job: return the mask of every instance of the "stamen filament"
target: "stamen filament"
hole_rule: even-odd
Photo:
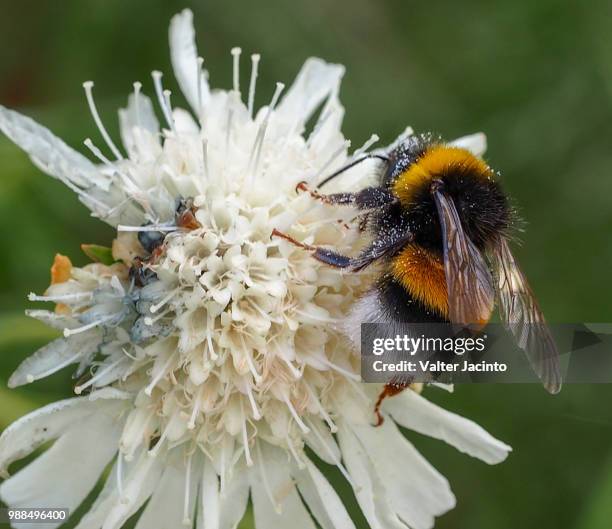
[[[252,358],[245,344],[244,337],[240,335],[241,344],[243,353],[248,366],[257,384],[261,381],[261,375],[257,371]]]
[[[322,404],[318,398],[313,390],[307,382],[304,382],[306,388],[311,398],[315,404],[320,414],[328,425],[332,433],[336,433],[338,430],[338,428],[324,408]]]
[[[268,124],[271,114],[274,110],[282,92],[285,86],[283,83],[277,83],[276,88],[271,101],[268,107],[266,115],[257,133],[251,153],[249,165],[252,169],[248,171],[251,181],[254,179],[258,168],[263,144]]]
[[[260,54],[252,54],[251,57],[252,66],[249,86],[248,99],[248,112],[251,119],[253,118],[254,103],[256,88],[256,83],[258,75],[258,66],[260,59]]]
[[[149,310],[150,310],[151,313],[155,313],[176,295],[180,289],[178,288],[177,288],[167,294],[161,301],[156,304],[151,306]]]
[[[203,398],[203,388],[201,388],[194,397],[193,401],[195,401],[193,405],[193,409],[187,427],[189,430],[193,430],[195,428],[196,420],[200,412],[201,402]]]
[[[231,49],[231,54],[233,58],[233,90],[238,93],[240,91],[239,80],[239,64],[240,56],[242,51],[240,47],[235,47]]]
[[[136,118],[136,122],[138,127],[142,128],[141,118],[140,111],[140,96],[142,85],[140,82],[133,82],[134,92],[134,99]]]
[[[113,313],[94,321],[80,327],[74,328],[64,328],[63,333],[64,337],[68,337],[72,335],[81,333],[91,329],[108,321],[116,317],[118,315],[115,313]]]
[[[83,87],[85,90],[87,100],[91,114],[104,140],[109,148],[113,153],[117,160],[122,160],[123,158],[120,152],[110,137],[101,120],[93,98],[92,90],[94,85],[94,81],[87,81],[83,83]]]
[[[179,228],[178,226],[158,225],[152,225],[140,226],[117,225],[117,231],[130,232],[147,232],[151,231],[170,232],[178,230]]]
[[[91,386],[120,363],[124,359],[120,357],[120,359],[112,363],[104,368],[97,371],[93,377],[81,385],[75,386],[74,391],[77,395],[81,394],[83,390]]]
[[[261,414],[258,408],[253,394],[251,385],[247,381],[246,386],[247,394],[252,410],[253,414],[253,418],[258,421],[261,417]]]
[[[45,378],[71,364],[81,357],[82,354],[80,350],[72,356],[60,363],[55,365],[49,369],[43,372],[38,374],[36,377],[29,373],[26,377],[27,382],[30,383],[40,379]]]
[[[283,399],[291,414],[298,425],[304,434],[309,433],[310,429],[306,425],[299,416],[296,410],[292,404],[288,396],[283,394]]]
[[[157,384],[166,374],[166,372],[174,360],[174,353],[171,353],[157,375],[153,378],[149,385],[145,388],[145,392],[149,397],[151,394],[153,389]]]
[[[329,367],[338,372],[351,379],[356,381],[360,381],[361,379],[360,375],[356,374],[338,366],[327,359],[327,358],[323,357],[318,359]]]
[[[125,183],[127,188],[133,191],[138,191],[138,187],[130,176],[120,170],[116,165],[103,155],[103,154],[95,145],[89,137],[84,140],[85,147],[86,145],[94,155],[98,159],[114,172],[121,176]]]
[[[328,454],[334,462],[349,484],[355,489],[355,485],[348,472],[340,460],[332,449],[327,443],[321,434],[318,430],[314,423],[310,422],[311,430],[328,453]]]
[[[164,97],[163,88],[161,78],[162,80],[163,74],[159,71],[153,71],[151,75],[152,75],[156,93],[160,107],[167,123],[169,127],[173,130],[173,120],[169,109],[166,105],[166,101]]]
[[[209,316],[207,319],[207,330],[206,337],[210,359],[214,361],[218,358],[218,355],[213,348],[212,335],[211,331],[209,329],[213,322],[211,317]]]
[[[295,367],[291,361],[283,356],[281,356],[281,358],[285,363],[291,372],[294,377],[294,378],[298,379],[302,377],[302,373]]]
[[[379,141],[380,137],[376,134],[372,134],[368,140],[358,149],[354,152],[352,158],[356,158],[360,156],[366,152],[372,145]]]
[[[301,458],[298,455],[288,434],[286,434],[285,439],[290,452],[294,458],[297,464],[300,469],[304,469],[305,465]]]
[[[76,293],[59,295],[43,296],[36,295],[35,293],[30,293],[27,298],[31,301],[50,301],[55,302],[74,301],[86,299],[91,299],[93,296],[93,292],[87,291],[89,292],[80,292]]]
[[[172,131],[176,133],[174,118],[173,116],[171,102],[171,91],[169,90],[164,90],[163,93],[165,103],[168,110],[168,113],[170,117],[170,121],[169,123]]]

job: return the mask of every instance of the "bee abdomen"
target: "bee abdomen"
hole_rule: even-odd
[[[390,260],[390,270],[392,278],[404,290],[409,294],[410,298],[419,302],[425,310],[432,312],[445,320],[448,318],[448,295],[444,267],[441,257],[426,249],[416,244],[410,244],[405,247]]]

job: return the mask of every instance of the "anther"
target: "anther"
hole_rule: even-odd
[[[253,115],[257,76],[258,76],[258,66],[260,59],[260,54],[252,54],[251,57],[252,66],[249,86],[248,101],[248,109],[249,115],[252,119]]]

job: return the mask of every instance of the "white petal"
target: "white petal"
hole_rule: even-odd
[[[301,125],[306,122],[319,105],[330,95],[338,92],[341,80],[345,70],[342,65],[330,64],[318,58],[309,58],[304,64],[293,83],[277,107],[276,114],[284,118]]]
[[[219,529],[235,529],[243,517],[247,507],[249,494],[249,473],[245,465],[243,464],[234,466],[232,474],[225,485],[225,489],[220,499],[220,516]],[[209,529],[205,525],[203,529]]]
[[[117,416],[125,405],[125,401],[117,400],[107,400],[91,401],[86,397],[80,397],[56,402],[39,409],[21,418],[9,426],[0,437],[0,474],[5,474],[8,467],[12,462],[28,455],[45,442],[55,439],[68,429],[73,424],[84,419],[93,413],[99,413]]]
[[[102,529],[120,529],[129,518],[138,511],[138,510],[152,494],[154,489],[160,478],[163,467],[162,461],[157,461],[143,453],[142,458],[139,465],[132,467],[134,471],[129,473],[123,485],[123,494],[119,495],[118,491],[116,492],[112,503],[112,507],[105,516]],[[115,479],[116,475],[117,470],[115,470]]]
[[[351,425],[370,460],[386,487],[386,493],[395,512],[413,529],[430,529],[434,524],[434,517],[442,514],[455,507],[455,498],[451,491],[447,480],[434,468],[429,463],[400,432],[394,422],[389,420],[376,429],[368,425]]]
[[[188,111],[180,108],[175,108],[173,111],[173,118],[176,131],[180,136],[198,135],[199,131],[199,126]],[[197,154],[201,154],[196,150]],[[180,153],[184,156],[184,152]]]
[[[220,525],[220,509],[219,486],[219,480],[211,462],[205,461],[204,466],[204,471],[201,485],[200,512],[201,516],[198,521],[198,529],[219,529]]]
[[[67,338],[59,338],[42,347],[22,362],[11,376],[8,382],[9,388],[17,387],[50,375],[71,364],[79,362],[82,357],[90,354],[97,350],[102,337],[100,329],[95,329]]]
[[[101,399],[107,400],[111,400],[115,399],[122,400],[132,399],[133,395],[125,391],[116,388],[110,387],[105,387],[91,392],[88,397],[90,401],[95,401]]]
[[[346,425],[342,425],[338,432],[338,439],[347,469],[355,484],[354,493],[363,513],[372,529],[408,529],[407,525],[400,520],[393,509],[388,499],[384,484],[355,435]],[[388,452],[384,456],[389,457]]]
[[[159,123],[155,114],[153,105],[150,98],[139,92],[137,100],[135,94],[129,95],[127,107],[119,110],[120,132],[123,144],[132,159],[138,152],[137,146],[142,142],[139,142],[138,134],[144,132],[158,143]]]
[[[299,491],[305,502],[323,529],[354,529],[355,526],[341,500],[336,492],[324,476],[310,460],[306,460],[306,469],[294,472],[292,475],[296,481]]]
[[[311,431],[304,439],[309,448],[322,460],[329,464],[336,465],[341,459],[341,455],[337,444],[329,428],[321,419],[311,417],[310,421]]]
[[[51,506],[66,508],[73,512],[90,492],[100,477],[104,469],[116,451],[120,429],[119,425],[112,417],[101,414],[96,414],[78,422],[71,427],[44,453],[0,486],[0,497],[5,504],[12,508],[47,508]],[[39,528],[40,524],[18,524],[22,529]],[[51,528],[57,527],[60,523],[45,525]]]
[[[183,511],[185,492],[186,468],[182,450],[174,450],[179,454],[168,462],[162,476],[157,485],[156,489],[139,519],[135,529],[162,529],[179,528],[183,526]],[[195,508],[195,501],[197,489],[197,482],[199,469],[192,467],[189,504],[192,509],[191,517]]]
[[[169,39],[172,63],[175,75],[181,89],[196,115],[200,114],[198,88],[198,57],[193,24],[193,12],[189,9],[185,9],[171,19],[169,31]],[[210,96],[208,84],[205,74],[200,74],[200,85],[202,101],[202,105],[205,106]]]
[[[260,441],[261,451],[258,455],[263,457],[263,461],[256,461],[254,465],[250,470],[251,490],[255,519],[255,525],[257,529],[286,529],[290,527],[294,529],[316,529],[313,520],[299,497],[290,474],[286,454],[279,449],[271,446],[264,442]],[[268,495],[264,481],[267,482],[272,499]],[[265,477],[261,474],[265,472]]]
[[[448,411],[436,405],[413,391],[405,391],[391,399],[387,399],[384,404],[384,410],[391,414],[394,420],[402,426],[431,437],[442,440],[455,447],[460,451],[491,464],[495,464],[503,461],[511,450],[511,447],[496,439],[477,424],[461,416]]]
[[[82,188],[88,188],[92,185],[101,189],[108,189],[108,180],[101,175],[94,164],[82,155],[68,146],[44,127],[27,117],[0,105],[0,130],[27,153],[35,164],[45,171],[49,175]]]
[[[487,146],[487,142],[486,135],[481,132],[461,137],[451,142],[451,145],[465,149],[469,151],[473,154],[477,156],[482,156],[486,152]]]
[[[130,462],[123,461],[122,478],[123,494],[121,498],[117,486],[118,481],[117,477],[118,465],[115,463],[105,483],[104,487],[91,508],[81,519],[75,529],[109,529],[113,528],[117,529],[142,506],[151,495],[161,475],[164,460],[150,457],[144,450],[138,458]]]
[[[80,325],[76,319],[70,316],[46,310],[26,310],[25,314],[55,329],[60,330],[67,328],[74,328]]]

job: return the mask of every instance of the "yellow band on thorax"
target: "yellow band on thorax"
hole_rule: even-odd
[[[484,161],[465,149],[444,145],[437,145],[429,148],[416,162],[409,166],[407,170],[398,176],[393,185],[393,192],[403,204],[408,205],[414,201],[416,193],[436,178],[441,178],[453,171],[460,171],[461,173],[474,175],[480,178],[487,179],[493,177],[493,172]]]

